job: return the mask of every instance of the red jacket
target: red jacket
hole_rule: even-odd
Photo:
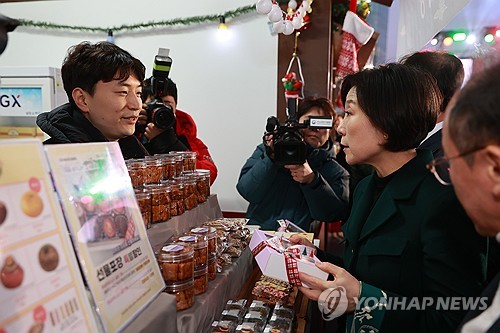
[[[212,184],[215,180],[217,176],[217,168],[215,164],[212,159],[207,147],[197,136],[197,127],[193,119],[190,115],[183,111],[176,109],[176,132],[177,136],[184,135],[187,139],[192,151],[197,152],[197,161],[196,165],[197,169],[205,169],[210,170],[210,183]]]

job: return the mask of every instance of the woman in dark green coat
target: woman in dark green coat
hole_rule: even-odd
[[[467,302],[481,301],[471,298],[479,295],[484,279],[483,259],[486,241],[475,233],[473,225],[459,203],[452,188],[441,185],[425,167],[433,159],[430,151],[415,149],[434,125],[441,98],[435,83],[429,75],[401,64],[389,64],[347,76],[342,84],[341,93],[345,108],[345,118],[339,127],[348,164],[368,164],[374,167],[375,172],[361,181],[355,190],[351,215],[343,227],[346,245],[343,268],[327,263],[318,264],[320,268],[335,276],[335,281],[322,281],[306,274],[299,275],[311,288],[300,287],[304,294],[312,299],[319,300],[327,320],[335,312],[331,304],[322,303],[331,295],[331,288],[338,288],[337,292],[344,300],[348,332],[453,332],[470,306]]]

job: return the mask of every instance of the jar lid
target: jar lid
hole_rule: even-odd
[[[208,274],[208,268],[207,266],[203,266],[194,270],[194,277],[197,277],[202,276]]]
[[[190,279],[178,282],[166,282],[166,286],[165,291],[168,293],[173,293],[177,292],[194,288],[194,277]]]
[[[189,244],[194,246],[195,250],[196,249],[204,248],[208,246],[207,244],[206,237],[203,235],[189,234],[184,234],[186,235],[174,236],[172,238],[172,242],[181,242]]]

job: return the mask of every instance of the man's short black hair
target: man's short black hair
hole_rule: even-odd
[[[80,88],[92,95],[94,94],[94,90],[96,83],[100,81],[107,82],[114,80],[126,80],[129,76],[133,76],[140,82],[144,81],[145,71],[145,67],[140,60],[134,57],[128,52],[109,42],[100,42],[93,44],[86,41],[71,47],[62,65],[61,73],[65,91],[71,104],[75,105],[72,95],[74,88]]]

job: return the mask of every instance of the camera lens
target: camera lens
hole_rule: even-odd
[[[164,129],[168,128],[172,126],[175,120],[172,110],[165,107],[161,107],[156,110],[154,114],[154,124],[160,128]]]

